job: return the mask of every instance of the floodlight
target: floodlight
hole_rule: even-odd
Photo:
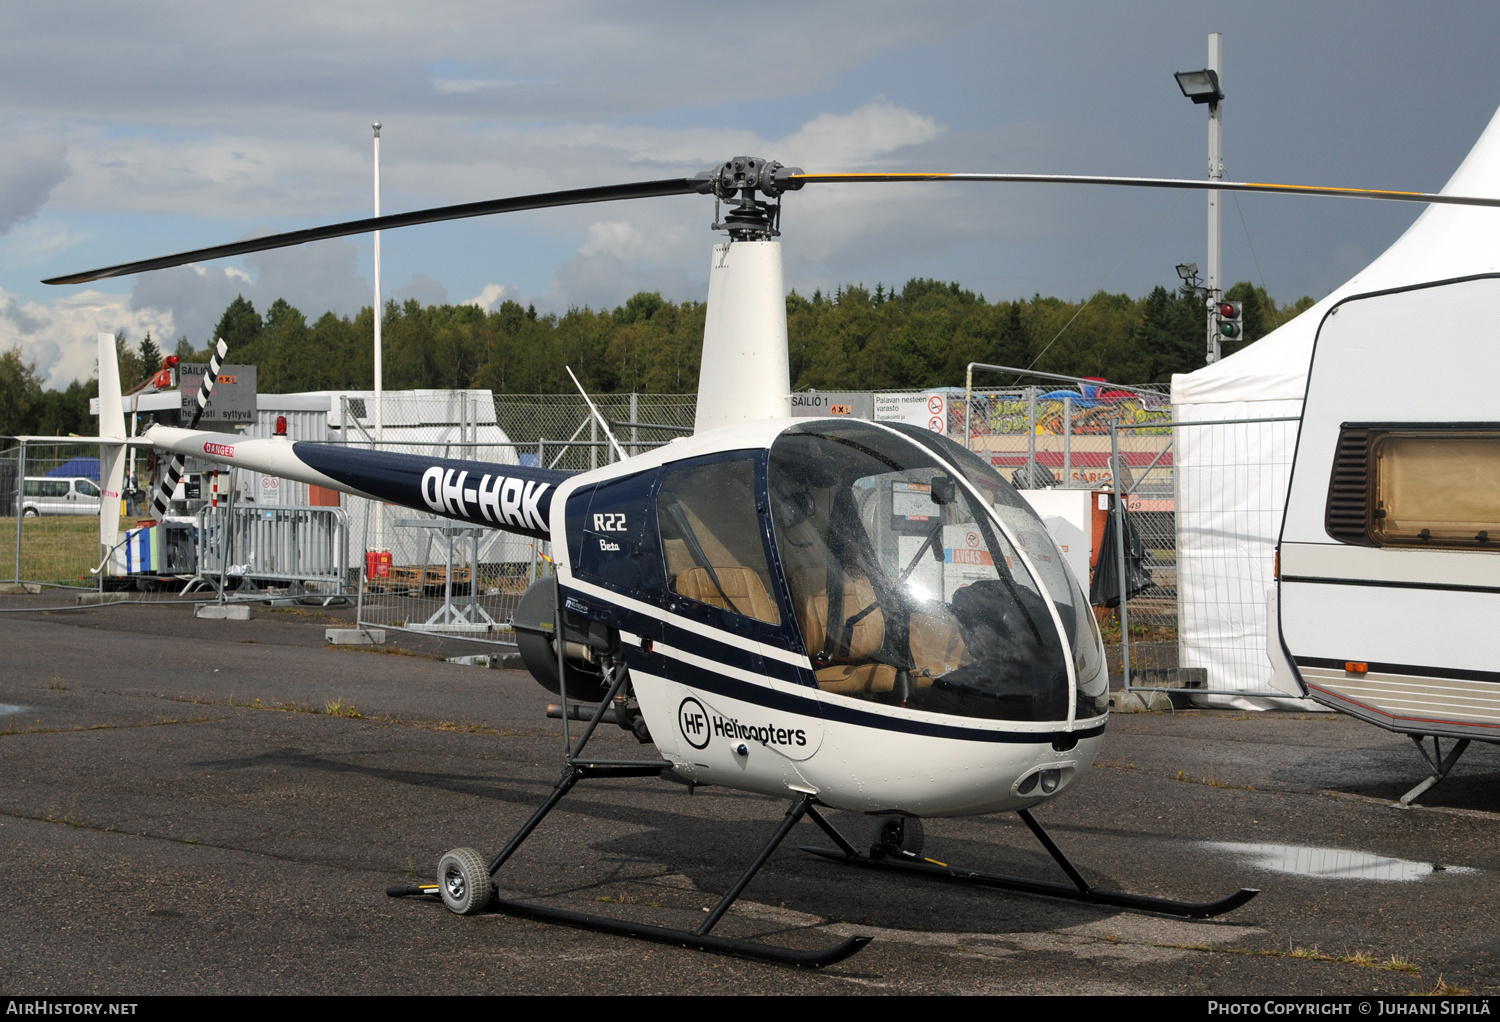
[[[1217,73],[1211,69],[1175,73],[1175,77],[1184,96],[1190,99],[1196,104],[1209,104],[1214,107],[1224,98]]]

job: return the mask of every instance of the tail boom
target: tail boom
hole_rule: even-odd
[[[145,434],[153,445],[184,457],[188,456],[302,482],[537,539],[550,540],[551,499],[558,485],[573,473],[539,468],[384,452],[291,440],[285,437],[253,438],[157,425]]]

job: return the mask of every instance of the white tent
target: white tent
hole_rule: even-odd
[[[1272,687],[1272,666],[1266,655],[1268,604],[1274,590],[1274,547],[1280,531],[1296,437],[1296,422],[1248,422],[1233,426],[1180,427],[1174,431],[1178,532],[1179,650],[1182,667],[1207,667],[1209,689],[1263,693]],[[1500,209],[1437,205],[1429,206],[1403,235],[1367,267],[1301,315],[1240,352],[1193,373],[1173,375],[1174,418],[1184,423],[1300,417],[1314,340],[1321,321],[1331,307],[1351,295],[1500,270]],[[1500,114],[1499,110],[1442,191],[1448,194],[1500,197]],[[1236,700],[1237,705],[1268,705],[1258,701]]]

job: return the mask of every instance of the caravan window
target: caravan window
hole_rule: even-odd
[[[1371,444],[1373,506],[1370,518],[1370,536],[1379,545],[1500,549],[1500,431],[1402,430],[1378,435]]]

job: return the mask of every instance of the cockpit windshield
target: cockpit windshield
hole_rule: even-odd
[[[1107,712],[1108,678],[1099,631],[1085,589],[1055,545],[1044,524],[1017,490],[980,457],[952,440],[922,428],[902,423],[885,424],[911,438],[947,462],[957,467],[978,491],[1016,537],[1040,575],[1055,603],[1074,657],[1075,674],[1078,682],[1077,719],[1096,717]]]
[[[994,519],[1003,520],[1043,575],[1046,589],[1067,607],[1065,629],[1076,632],[1073,609],[1078,590],[1036,514],[986,465],[981,501],[953,475],[953,458],[939,457],[927,446],[860,421],[816,421],[788,429],[771,446],[768,479],[778,553],[787,576],[794,609],[820,687],[829,692],[947,714],[1024,721],[1055,721],[1068,719],[1067,655],[1042,590]],[[1098,650],[1091,627],[1082,644]],[[1045,567],[1057,565],[1057,583]]]

